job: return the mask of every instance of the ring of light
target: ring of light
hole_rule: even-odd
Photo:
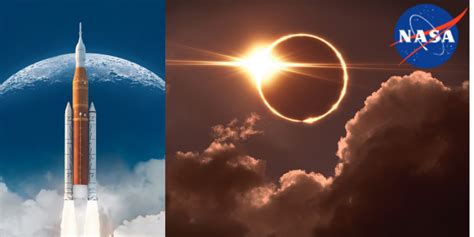
[[[348,78],[347,67],[345,62],[340,52],[330,43],[324,39],[320,37],[311,34],[301,33],[296,34],[292,34],[284,36],[273,42],[269,47],[270,51],[274,49],[277,45],[283,42],[292,38],[299,37],[306,37],[318,40],[322,42],[332,49],[336,55],[340,62],[343,73],[343,86],[341,90],[337,101],[333,104],[329,110],[322,114],[314,117],[309,117],[302,120],[289,117],[282,114],[272,107],[265,97],[262,88],[262,80],[258,80],[257,83],[258,92],[264,103],[273,113],[282,118],[289,121],[294,122],[301,122],[310,124],[322,119],[338,108],[340,103],[344,97],[346,92],[348,82]]]

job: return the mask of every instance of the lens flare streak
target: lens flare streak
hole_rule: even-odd
[[[340,52],[331,43],[320,37],[310,34],[301,33],[287,35],[280,38],[270,44],[255,50],[250,54],[238,57],[226,55],[221,53],[180,45],[181,46],[204,54],[209,57],[219,58],[222,60],[190,60],[166,59],[166,66],[186,66],[221,67],[234,68],[249,74],[250,78],[254,80],[261,98],[265,105],[271,112],[279,117],[292,122],[301,122],[311,124],[325,117],[338,108],[346,92],[348,84],[348,69],[355,70],[399,71],[402,70],[411,71],[412,67],[404,67],[400,64],[390,64],[358,63],[346,64]],[[314,78],[318,80],[323,80],[343,85],[337,101],[331,107],[328,111],[321,115],[300,120],[288,117],[282,114],[272,107],[266,99],[262,89],[262,82],[270,79],[279,72],[285,72],[292,73]],[[291,62],[279,55],[273,55],[273,49],[279,44],[294,37],[304,37],[313,39],[323,43],[332,50],[340,62],[337,63]],[[338,78],[327,78],[310,73],[304,72],[303,68],[313,68],[342,70],[343,74],[342,79]],[[437,28],[449,29],[450,25],[455,24],[465,13],[466,10],[451,22]],[[449,70],[443,69],[443,71],[462,72],[456,69]],[[352,83],[351,86],[358,86]],[[394,42],[391,46],[396,45]]]
[[[271,44],[253,51],[248,56],[242,57],[234,57],[223,55],[216,53],[211,54],[223,56],[229,61],[212,61],[190,60],[167,60],[167,65],[190,66],[209,66],[232,67],[238,68],[249,73],[251,78],[255,80],[259,95],[264,103],[271,112],[279,117],[292,122],[299,122],[311,124],[325,117],[335,110],[336,110],[343,98],[346,92],[348,80],[347,66],[341,54],[331,43],[320,37],[311,34],[299,33],[284,36],[278,39]],[[314,117],[311,117],[301,120],[289,117],[284,115],[275,109],[267,100],[262,90],[262,85],[263,81],[269,80],[278,72],[284,71],[306,75],[302,72],[298,71],[299,68],[312,68],[335,69],[339,69],[343,71],[342,87],[337,101],[333,104],[329,110],[322,114]],[[278,55],[273,55],[273,49],[281,43],[285,41],[297,37],[303,37],[308,38],[322,42],[334,52],[340,63],[317,63],[295,62],[286,62],[283,57],[278,57]],[[312,77],[324,80],[333,81],[326,78],[318,77],[312,74]]]

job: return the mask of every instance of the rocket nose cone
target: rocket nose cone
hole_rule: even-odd
[[[94,104],[95,103],[91,103],[89,111],[92,112],[96,112],[96,110]]]
[[[76,54],[76,67],[83,67],[85,66],[86,54],[86,49],[82,39],[82,23],[80,23],[79,30],[79,34],[78,43],[77,43],[75,52]]]
[[[72,114],[72,110],[69,102],[68,102],[65,110],[65,114],[69,115]]]

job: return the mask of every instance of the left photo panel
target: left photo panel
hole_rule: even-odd
[[[165,0],[137,0],[69,1],[55,0],[45,1],[21,0],[0,2],[0,236],[13,237],[132,237],[165,236]]]

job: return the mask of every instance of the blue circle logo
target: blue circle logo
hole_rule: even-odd
[[[439,66],[449,60],[456,50],[458,42],[458,32],[456,24],[464,15],[467,9],[454,19],[448,12],[441,8],[432,4],[421,4],[413,7],[404,12],[399,19],[395,27],[393,42],[390,46],[395,46],[402,59],[401,64],[405,62],[420,68],[431,68]]]

